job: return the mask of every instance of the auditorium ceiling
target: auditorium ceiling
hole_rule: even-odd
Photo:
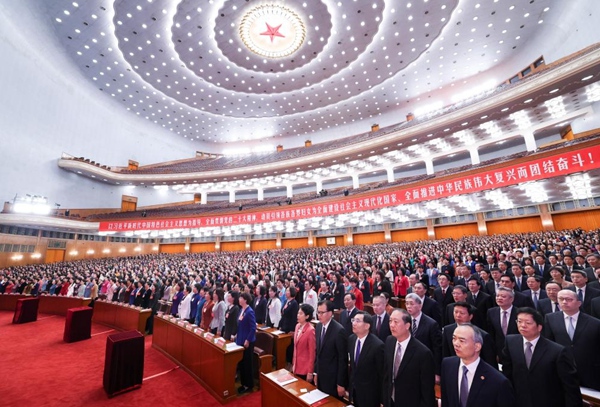
[[[560,14],[569,2],[558,0],[485,0],[478,1],[440,0],[290,0],[205,0],[201,1],[145,0],[110,1],[106,0],[55,0],[38,3],[45,23],[50,25],[64,51],[85,77],[108,98],[113,98],[121,107],[170,131],[177,137],[234,148],[258,140],[272,148],[278,144],[299,146],[307,139],[317,142],[348,136],[369,130],[372,124],[392,124],[404,121],[405,115],[441,103],[435,96],[443,94],[456,98],[497,86],[518,72],[494,69],[522,52],[524,47],[543,40],[540,33],[546,19]],[[492,69],[500,76],[477,75]],[[528,64],[540,56],[534,54]]]

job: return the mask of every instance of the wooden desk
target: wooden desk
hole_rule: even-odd
[[[56,296],[43,295],[39,297],[40,299],[40,306],[39,311],[40,313],[51,314],[66,316],[68,309],[89,306],[92,298]]]
[[[156,316],[154,320],[153,347],[159,350],[187,371],[191,376],[205,387],[220,403],[224,404],[238,397],[235,385],[235,375],[238,363],[243,359],[243,347],[229,351],[185,327],[179,325],[176,320],[169,320]]]
[[[146,323],[152,313],[152,309],[142,309],[121,305],[121,303],[101,301],[97,300],[94,305],[93,322],[109,326],[114,328],[128,331],[131,330],[136,330],[145,335]]]
[[[4,294],[0,295],[0,310],[14,311],[18,300],[23,298],[27,298],[27,296],[26,295],[16,294]]]
[[[301,379],[289,384],[282,386],[276,382],[276,377],[282,371],[280,370],[268,374],[260,373],[261,400],[261,405],[266,406],[307,407],[307,404],[298,397],[304,393],[300,393],[300,389],[305,389],[309,391],[315,390],[315,386]],[[326,399],[322,400],[323,404],[319,404],[319,407],[337,407],[346,406],[347,404],[329,395]],[[285,370],[284,373],[290,373]]]
[[[260,331],[266,332],[273,336],[274,340],[274,354],[276,358],[276,369],[280,369],[285,368],[286,364],[286,354],[287,348],[292,344],[293,333],[284,333],[276,334],[279,330],[275,328],[271,328],[263,329],[259,327]]]
[[[42,295],[38,297],[40,300],[38,313],[52,314],[66,316],[68,308],[76,308],[84,306],[88,306],[91,301],[91,298],[72,297],[58,296]],[[15,294],[2,294],[0,297],[0,310],[14,310],[18,299],[27,298],[33,298],[29,295]]]

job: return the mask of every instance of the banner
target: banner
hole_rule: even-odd
[[[305,218],[320,217],[376,209],[449,197],[455,195],[467,194],[587,171],[600,168],[600,145],[533,160],[526,163],[521,163],[440,182],[433,182],[416,187],[406,187],[367,196],[354,198],[348,197],[334,201],[289,207],[250,213],[241,213],[213,216],[207,216],[150,220],[135,220],[100,222],[99,231],[118,232],[145,230],[183,229],[205,227],[213,227],[295,220]]]

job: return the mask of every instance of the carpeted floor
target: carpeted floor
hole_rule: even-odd
[[[0,406],[108,406],[115,407],[183,405],[222,406],[219,402],[188,374],[159,352],[151,348],[152,336],[146,338],[144,381],[141,389],[128,392],[109,399],[102,387],[106,341],[107,335],[118,332],[102,325],[92,324],[92,339],[73,343],[63,343],[64,317],[40,314],[36,322],[17,325],[12,324],[12,312],[0,311],[0,332],[1,360],[0,381],[2,388]],[[232,407],[252,407],[260,405],[260,392],[254,392],[226,405]]]

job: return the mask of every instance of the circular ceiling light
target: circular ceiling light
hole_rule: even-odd
[[[273,4],[266,4],[254,8],[245,14],[242,18],[239,28],[240,37],[245,46],[254,53],[267,58],[273,59],[285,57],[290,55],[297,51],[303,43],[306,37],[306,29],[304,24],[296,12],[284,6]]]

